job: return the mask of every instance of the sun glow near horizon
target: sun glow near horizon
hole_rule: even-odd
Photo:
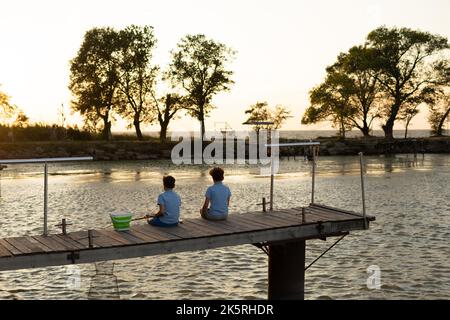
[[[170,52],[176,45],[180,38],[189,33],[202,33],[229,46],[237,51],[236,59],[230,66],[235,84],[230,91],[216,95],[212,103],[217,107],[206,121],[207,129],[214,129],[214,122],[228,122],[233,129],[243,129],[242,123],[245,119],[244,109],[257,101],[266,101],[271,105],[285,105],[291,109],[293,117],[284,125],[283,130],[307,129],[329,129],[330,125],[326,123],[306,127],[300,125],[300,118],[308,103],[308,91],[323,80],[326,66],[332,64],[339,53],[348,50],[351,46],[362,43],[369,32],[380,25],[404,27],[436,33],[450,38],[450,2],[445,0],[421,1],[376,1],[372,0],[320,1],[313,3],[305,1],[215,1],[160,1],[148,2],[139,0],[119,1],[57,1],[45,0],[39,1],[7,1],[0,3],[3,15],[0,25],[0,38],[2,42],[0,57],[0,80],[2,90],[12,97],[11,101],[25,111],[32,121],[57,122],[57,110],[63,104],[69,115],[70,94],[68,89],[69,61],[76,55],[86,31],[95,26],[109,26],[120,28],[132,24],[153,26],[158,41],[153,60],[164,68],[170,60]],[[187,128],[196,131],[199,127],[196,120],[184,117],[172,123],[171,129]],[[429,128],[424,110],[412,122],[411,129]],[[81,123],[81,116],[68,115],[69,123]],[[124,130],[126,126],[122,120],[115,124],[114,130]],[[145,130],[158,130],[158,125],[153,125]]]

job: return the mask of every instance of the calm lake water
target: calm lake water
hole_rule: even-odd
[[[421,155],[416,159],[411,155],[399,155],[392,158],[381,156],[367,157],[366,193],[368,214],[375,215],[377,220],[371,224],[369,231],[355,232],[345,238],[306,272],[306,299],[450,299],[450,155]],[[76,267],[54,267],[16,271],[0,272],[0,299],[84,299],[91,298],[159,299],[265,299],[267,295],[267,256],[251,244],[220,249],[116,261],[105,266],[87,264]],[[173,174],[177,180],[177,191],[183,200],[182,217],[196,217],[203,198],[203,194],[210,181],[207,166],[175,166],[168,161],[136,162],[99,162],[50,165],[49,226],[51,232],[59,232],[55,225],[64,217],[72,224],[69,231],[105,226],[109,226],[109,213],[118,210],[130,210],[139,215],[148,208],[154,209],[157,195],[161,192],[161,179],[164,174]],[[43,188],[42,165],[16,165],[2,171],[0,209],[0,237],[42,234]],[[340,157],[319,158],[316,197],[316,202],[357,211],[361,209],[359,166],[358,157]],[[226,166],[226,182],[232,190],[231,213],[261,209],[255,204],[269,194],[269,178],[260,176],[256,166]],[[310,163],[298,160],[281,161],[281,169],[275,183],[275,207],[305,206],[310,200]],[[307,242],[307,264],[315,258],[336,240],[332,237],[326,241],[316,240]],[[381,271],[381,289],[367,289],[367,267],[377,265]],[[74,276],[79,272],[80,282],[74,281]]]

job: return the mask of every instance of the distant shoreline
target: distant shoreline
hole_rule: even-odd
[[[15,159],[57,157],[93,156],[94,160],[105,161],[132,160],[159,160],[171,158],[171,151],[176,142],[161,143],[154,140],[148,141],[64,141],[30,142],[0,143],[0,159]],[[313,140],[321,142],[320,155],[326,156],[331,155],[356,155],[360,152],[369,155],[416,153],[450,153],[450,137],[436,137],[387,140],[375,137],[366,139],[360,138],[349,138],[344,140],[336,138],[319,138]],[[280,148],[280,156],[308,155],[309,149],[299,147]],[[280,141],[294,141],[291,139],[280,139]]]

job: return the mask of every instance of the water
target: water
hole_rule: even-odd
[[[450,155],[426,155],[416,159],[411,155],[402,155],[392,158],[380,156],[367,157],[367,178],[366,182],[367,212],[377,218],[368,231],[352,232],[306,272],[306,299],[450,299]],[[0,299],[85,299],[89,298],[154,299],[261,299],[267,298],[267,256],[252,244],[212,250],[116,261],[107,267],[108,273],[93,264],[65,267],[53,267],[0,273]],[[177,178],[177,190],[183,201],[183,217],[195,217],[202,203],[204,191],[210,183],[207,166],[174,166],[168,161],[136,162],[99,162],[50,165],[49,226],[50,232],[58,232],[56,225],[64,217],[72,224],[69,231],[109,225],[109,213],[116,210],[130,210],[138,214],[155,207],[155,200],[161,189],[161,177],[168,172]],[[0,237],[38,234],[42,232],[43,183],[41,165],[15,165],[2,172],[0,208]],[[320,157],[317,178],[316,202],[353,210],[361,210],[358,157],[335,157]],[[261,209],[256,204],[269,193],[269,181],[267,177],[260,177],[256,166],[226,166],[226,182],[233,191],[231,212]],[[288,207],[308,204],[310,196],[310,168],[308,162],[282,160],[280,173],[275,182],[275,207]],[[315,258],[336,240],[332,237],[326,241],[316,240],[307,242],[307,264]],[[367,289],[367,268],[372,265],[380,266],[381,274],[381,290]],[[81,277],[78,283],[75,276],[78,272]]]

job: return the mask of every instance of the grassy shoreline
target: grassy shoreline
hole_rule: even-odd
[[[95,160],[147,160],[170,159],[172,147],[178,142],[170,142],[162,143],[153,139],[144,141],[128,140],[98,141],[60,141],[0,143],[0,159],[59,157],[93,156]],[[336,138],[327,138],[314,139],[321,143],[320,154],[325,156],[330,155],[355,155],[361,152],[368,154],[423,153],[450,153],[450,137],[438,137],[386,140],[382,138],[348,138],[344,140]],[[290,147],[280,149],[281,156],[303,155],[306,148],[296,147]],[[280,142],[288,142],[294,140],[280,139]]]

